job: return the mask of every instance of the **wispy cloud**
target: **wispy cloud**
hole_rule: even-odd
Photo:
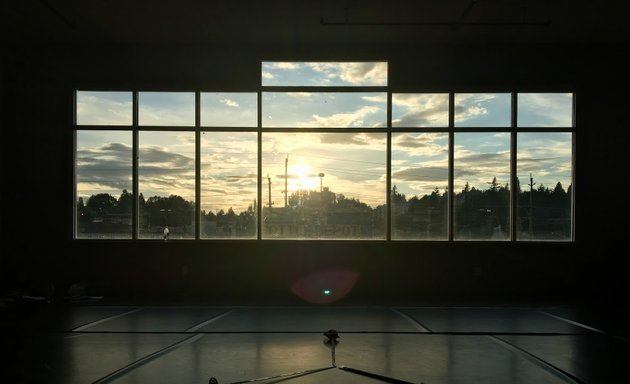
[[[84,92],[78,91],[77,96],[76,109],[78,125],[132,125],[132,107],[131,92]]]
[[[287,92],[286,95],[293,98],[302,98],[300,99],[310,98],[312,94],[308,92]]]
[[[175,93],[163,92],[141,92],[139,95],[139,125],[173,126],[193,126],[195,123],[195,97],[194,93],[188,92],[179,92]]]
[[[572,127],[573,111],[572,105],[574,96],[570,93],[558,94],[523,93],[525,94],[518,94],[518,125],[524,127]]]
[[[268,62],[266,63],[265,63],[267,68],[281,69],[284,70],[294,70],[299,68],[299,63],[293,62]]]
[[[382,133],[376,133],[372,134],[368,133],[358,133],[354,134],[324,134],[320,135],[320,143],[328,145],[349,146],[349,145],[370,146],[377,143],[384,144],[386,139],[386,135]]]
[[[446,155],[448,152],[447,135],[438,133],[429,133],[419,134],[404,133],[392,135],[392,150],[395,152],[403,152],[412,156],[426,156],[433,157]]]
[[[448,122],[449,100],[448,94],[394,94],[392,98],[392,125],[396,127],[448,127]]]
[[[328,77],[334,79],[339,78],[342,82],[353,85],[387,85],[387,62],[363,62],[341,63],[331,63],[315,62],[306,64],[316,72],[324,73]]]
[[[220,102],[228,106],[228,107],[232,107],[235,108],[239,107],[239,106],[238,102],[235,101],[230,99],[224,98],[226,99],[221,99]]]
[[[305,122],[299,123],[297,127],[364,127],[366,123],[364,120],[370,115],[372,115],[382,111],[379,107],[373,106],[364,106],[355,111],[346,113],[339,113],[327,116],[321,116],[316,114],[312,116],[312,120]]]
[[[507,93],[483,93],[467,94],[457,93],[455,96],[454,117],[456,126],[475,126],[490,127],[509,126],[511,122],[510,120],[511,112],[511,95]]]
[[[366,96],[362,96],[361,99],[366,101],[376,103],[383,104],[387,102],[387,96],[384,94],[380,94],[382,95]]]
[[[263,85],[311,86],[387,86],[387,62],[263,62],[262,68],[263,74]]]
[[[392,180],[411,181],[417,181],[421,180],[434,182],[445,183],[448,176],[448,168],[444,166],[440,167],[434,166],[423,166],[419,167],[408,167],[392,173]]]

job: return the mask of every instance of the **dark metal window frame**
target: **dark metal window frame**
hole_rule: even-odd
[[[190,126],[157,126],[139,125],[138,116],[138,103],[140,91],[122,91],[133,93],[132,125],[77,125],[76,97],[78,90],[74,92],[73,134],[74,138],[73,159],[73,205],[75,212],[73,216],[73,238],[77,240],[88,240],[77,237],[77,220],[76,211],[77,191],[76,152],[77,148],[76,135],[78,130],[127,131],[132,132],[132,182],[135,199],[132,208],[132,240],[151,240],[139,238],[137,192],[139,187],[138,172],[139,131],[186,131],[195,133],[195,238],[177,241],[250,241],[254,240],[225,238],[219,239],[201,238],[200,220],[201,204],[200,161],[200,136],[202,132],[252,132],[257,134],[257,234],[255,240],[266,240],[262,236],[262,210],[263,206],[262,163],[262,133],[280,132],[305,133],[336,132],[341,133],[380,132],[386,134],[386,189],[386,205],[387,209],[385,241],[442,242],[464,241],[454,239],[454,138],[456,133],[490,132],[502,132],[510,134],[510,186],[516,185],[517,171],[517,133],[548,132],[572,133],[571,218],[571,239],[561,242],[575,242],[575,205],[576,93],[571,91],[573,101],[572,110],[572,127],[518,127],[518,93],[533,93],[550,94],[562,92],[534,91],[521,92],[500,90],[478,90],[458,92],[438,90],[405,91],[397,92],[390,86],[261,86],[256,89],[191,91],[187,90],[160,90],[164,92],[195,92],[195,123]],[[396,240],[391,237],[392,220],[391,215],[391,174],[392,134],[401,132],[422,133],[438,132],[448,134],[448,234],[445,240]],[[359,93],[374,92],[385,93],[387,101],[386,128],[345,128],[303,128],[263,127],[262,120],[263,96],[265,92]],[[235,92],[257,94],[257,127],[214,127],[200,126],[200,95],[207,92]],[[448,126],[420,128],[414,127],[392,127],[392,95],[401,93],[428,94],[440,93],[449,95],[448,118]],[[511,95],[510,125],[505,127],[455,127],[455,95],[461,93],[507,93]],[[519,240],[517,230],[517,193],[513,186],[510,190],[510,238],[499,242],[509,242],[522,241],[541,242],[544,240]],[[332,239],[312,239],[316,241],[349,241]],[[301,239],[275,239],[271,241],[296,240]],[[475,242],[493,242],[493,240],[475,240]],[[369,239],[356,239],[355,241],[376,241]]]

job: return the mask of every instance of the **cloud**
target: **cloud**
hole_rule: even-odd
[[[489,114],[488,109],[484,106],[489,102],[495,100],[500,95],[492,93],[484,93],[462,94],[455,94],[455,105],[454,109],[455,115],[455,121],[459,124],[471,119],[477,118]]]
[[[364,119],[381,111],[381,108],[374,106],[364,106],[353,112],[345,113],[339,113],[328,116],[313,115],[311,121],[299,123],[297,127],[327,127],[331,128],[338,127],[365,127]]]
[[[455,164],[455,170],[465,167],[473,169],[491,169],[497,167],[501,167],[505,169],[509,169],[510,157],[509,150],[504,152],[494,153],[474,153],[470,152],[463,155],[456,153]]]
[[[509,151],[494,153],[471,153],[462,154],[462,150],[458,155],[456,150],[454,174],[456,189],[461,188],[467,181],[471,187],[483,190],[489,188],[487,183],[496,177],[499,184],[503,185],[509,182],[509,178],[510,170],[509,166],[510,162],[510,156]]]
[[[286,179],[293,180],[298,180],[308,178],[313,178],[318,177],[318,175],[313,173],[309,174],[301,175],[290,174],[286,175]],[[276,178],[285,179],[285,175],[283,174],[279,174],[275,175]]]
[[[293,98],[302,98],[300,99],[310,98],[312,94],[308,92],[287,92],[286,95]]]
[[[104,192],[116,195],[124,189],[131,190],[132,186],[131,179],[132,167],[132,154],[130,146],[122,143],[109,143],[97,147],[89,148],[81,148],[77,150],[77,160],[76,165],[78,186],[77,191],[79,195],[91,194],[93,189],[98,189]]]
[[[328,133],[320,134],[320,143],[322,144],[346,146],[350,145],[369,146],[379,142],[384,142],[386,139],[386,135],[382,133],[362,133],[350,134],[346,133],[342,134]]]
[[[431,146],[435,140],[431,136],[423,134],[419,135],[409,134],[401,134],[396,136],[393,140],[393,144],[397,147],[410,148],[425,148]]]
[[[373,96],[362,96],[361,99],[369,102],[380,103],[386,103],[387,101],[387,96],[385,95],[375,95]]]
[[[176,173],[182,170],[194,169],[194,159],[187,156],[172,152],[160,146],[154,145],[141,145],[139,151],[140,169],[150,169],[148,168],[162,169],[161,173],[168,174]]]
[[[262,78],[267,80],[271,80],[275,78],[275,76],[271,73],[266,71],[262,71]]]
[[[423,111],[412,111],[405,114],[398,118],[392,120],[392,125],[395,127],[415,127],[448,126],[448,117],[444,118],[444,113],[441,111],[430,111],[427,110]]]
[[[107,97],[113,97],[106,95],[100,96],[86,94],[79,91],[76,104],[77,112],[77,123],[80,125],[131,125],[132,121],[132,101],[113,100]],[[124,98],[124,95],[119,96]]]
[[[228,106],[228,107],[232,107],[234,108],[239,107],[239,106],[238,102],[235,101],[230,99],[224,98],[225,99],[221,99],[220,102]]]
[[[299,63],[291,62],[268,62],[264,63],[265,68],[270,68],[286,70],[294,70],[299,68]]]
[[[447,137],[446,134],[434,133],[426,133],[422,134],[397,134],[392,136],[392,151],[401,151],[413,156],[440,156],[448,153],[448,145],[446,141]],[[439,142],[441,141],[445,142],[442,144]]]
[[[455,95],[456,105],[460,104],[471,103],[481,103],[493,100],[498,96],[494,93],[459,93]]]
[[[466,107],[459,105],[455,106],[455,117],[456,121],[461,122],[474,118],[484,115],[488,115],[488,110],[483,107],[474,105]]]
[[[256,174],[250,173],[243,175],[228,175],[224,177],[224,181],[232,185],[245,186],[257,184],[257,178]]]
[[[572,102],[573,98],[571,93],[559,94],[529,94],[519,94],[519,103],[518,126],[559,126],[568,127],[572,126]]]
[[[403,93],[399,94],[394,94],[392,98],[392,112],[393,110],[392,125],[395,127],[416,127],[420,126],[427,127],[444,127],[448,126],[448,113],[449,99],[448,94],[410,94]]]
[[[163,126],[167,125],[186,126],[194,126],[195,122],[195,108],[194,93],[188,92],[175,93],[163,92],[150,92],[142,93],[141,91],[139,103],[139,125],[152,125]]]
[[[433,181],[441,183],[445,183],[448,176],[448,167],[428,166],[424,166],[422,167],[409,167],[392,173],[392,181],[417,181],[421,180],[426,182]]]
[[[333,63],[315,62],[313,63],[306,63],[310,68],[317,72],[323,73],[328,77],[332,79],[339,79],[345,83],[352,85],[387,85],[387,62],[365,62],[343,63]]]

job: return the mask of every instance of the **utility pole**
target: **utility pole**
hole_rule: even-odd
[[[530,175],[530,212],[529,227],[530,239],[533,239],[533,186],[536,184],[533,182],[533,178],[531,172]]]
[[[270,210],[272,206],[271,195],[271,180],[268,173],[267,177],[268,181],[268,203]]]
[[[285,198],[284,205],[285,209],[288,205],[288,153],[285,159],[285,179],[284,200]]]
[[[323,177],[326,175],[323,173],[319,173],[318,175],[320,179],[320,193],[324,192],[323,191]]]

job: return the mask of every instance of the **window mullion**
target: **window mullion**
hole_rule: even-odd
[[[195,221],[195,233],[194,238],[198,241],[201,237],[201,183],[201,145],[200,141],[201,137],[200,126],[200,92],[195,92],[195,198],[195,211],[194,215]]]
[[[139,198],[140,194],[139,189],[138,169],[139,149],[138,113],[138,92],[134,91],[132,95],[132,173],[133,193],[134,197],[132,207],[132,239],[139,239]]]
[[[391,180],[392,176],[391,168],[392,146],[392,93],[387,91],[387,128],[386,161],[386,226],[385,230],[386,234],[386,240],[389,241],[392,239],[392,208],[391,206],[392,184]]]
[[[518,135],[517,128],[518,102],[518,96],[516,92],[513,92],[511,99],[512,106],[511,107],[511,132],[510,165],[510,185],[511,183],[510,192],[510,214],[509,218],[510,228],[510,241],[517,241],[517,224],[519,219],[518,214],[518,192],[516,191],[517,181],[517,139]]]
[[[257,223],[257,234],[256,236],[257,240],[261,240],[262,236],[263,210],[264,205],[262,202],[262,141],[262,93],[260,89],[257,93],[257,162],[257,213],[256,217]]]
[[[450,92],[449,95],[449,120],[448,124],[449,128],[448,147],[448,205],[447,209],[448,215],[448,241],[453,241],[454,237],[454,195],[455,197],[454,188],[454,119],[455,121],[454,113],[455,109],[454,102],[454,93]]]

